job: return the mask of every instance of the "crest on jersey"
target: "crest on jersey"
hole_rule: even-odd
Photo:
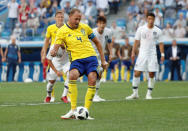
[[[68,34],[68,37],[71,37],[71,34]]]
[[[54,31],[55,35],[57,32],[58,31]]]
[[[82,27],[81,32],[84,36],[85,35],[85,31]]]

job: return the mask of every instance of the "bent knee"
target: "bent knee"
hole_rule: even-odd
[[[95,72],[91,72],[90,74],[89,72],[88,79],[88,85],[92,86],[96,85],[97,75],[97,73]]]
[[[72,69],[69,73],[69,80],[77,80],[79,78],[80,74],[78,70],[76,69]]]

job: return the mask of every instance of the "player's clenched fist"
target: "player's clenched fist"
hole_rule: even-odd
[[[102,66],[104,70],[107,69],[108,65],[108,64],[105,60],[102,64]]]

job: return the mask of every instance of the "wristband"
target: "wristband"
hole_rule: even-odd
[[[160,53],[162,54],[160,55],[164,57],[166,55],[164,53]]]

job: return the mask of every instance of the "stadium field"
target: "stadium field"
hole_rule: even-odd
[[[94,120],[61,120],[60,116],[68,112],[71,106],[60,101],[60,97],[62,92],[63,83],[58,82],[55,86],[56,103],[44,104],[43,101],[46,95],[46,83],[0,83],[0,131],[188,131],[188,82],[156,82],[156,87],[153,93],[153,100],[146,100],[144,99],[147,89],[147,82],[142,82],[139,89],[140,98],[137,100],[125,100],[125,96],[132,94],[131,83],[123,83],[119,82],[115,83],[111,82],[101,83],[100,95],[108,101],[105,102],[95,103],[91,106],[90,115],[96,119]],[[83,105],[85,94],[86,93],[87,83],[78,83],[78,105]]]

